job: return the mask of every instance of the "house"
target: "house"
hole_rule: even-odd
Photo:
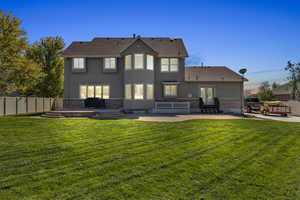
[[[286,83],[279,85],[275,88],[272,88],[272,91],[275,98],[282,101],[292,100],[292,98],[293,94],[292,96],[293,91],[292,86],[290,83]],[[300,98],[297,92],[296,93],[296,100],[300,100]],[[298,88],[300,88],[300,84],[298,84]]]
[[[243,102],[243,83],[246,79],[224,66],[204,66],[206,67],[193,66],[189,67],[185,66],[185,59],[189,56],[182,39],[139,37],[141,36],[135,36],[128,38],[95,38],[91,41],[87,42],[73,42],[63,53],[65,68],[64,95],[66,107],[82,107],[84,100],[89,97],[96,97],[105,99],[107,108],[122,108],[126,110],[144,110],[153,111],[158,102],[183,102],[188,103],[191,111],[197,111],[199,103],[199,97],[202,97],[205,104],[210,104],[214,103],[214,96],[219,99],[221,111],[228,112],[240,113]]]

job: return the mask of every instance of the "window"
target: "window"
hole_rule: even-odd
[[[161,72],[177,72],[178,70],[178,58],[161,58]]]
[[[167,58],[161,58],[161,72],[165,72],[169,71],[169,59]]]
[[[102,98],[102,86],[97,85],[96,87],[95,85],[95,97],[98,98]]]
[[[94,86],[88,86],[87,95],[88,98],[94,97]]]
[[[151,55],[147,55],[147,69],[149,70],[153,70],[154,66],[154,57]]]
[[[134,57],[135,55],[134,59],[135,57],[134,61],[135,69],[143,69],[144,68],[144,64],[143,60],[144,62],[143,58],[143,54],[135,54]]]
[[[116,69],[116,58],[104,58],[104,68],[107,69]]]
[[[126,55],[125,58],[125,70],[130,70],[132,67],[132,56],[130,55]]]
[[[154,96],[153,93],[154,93],[153,90],[153,84],[147,84],[147,99],[151,100],[151,98],[152,100]]]
[[[85,99],[87,95],[87,86],[85,85],[81,85],[80,88],[80,92],[79,90],[80,94],[80,98],[82,99]]]
[[[81,85],[80,88],[80,97],[81,99],[92,98],[96,97],[97,98],[109,99],[109,85],[91,85],[87,86],[85,85]]]
[[[76,69],[84,69],[85,67],[84,62],[84,58],[73,58],[73,68]]]
[[[125,99],[131,99],[132,98],[131,85],[132,84],[125,84]]]
[[[104,85],[106,86],[103,86],[103,94],[102,98],[105,99],[109,99],[110,94],[110,90],[109,92],[110,88],[108,85]]]
[[[164,85],[164,96],[167,96],[172,97],[177,96],[177,85]]]
[[[204,104],[209,104],[207,105],[214,104],[215,90],[215,88],[213,87],[201,87],[200,90],[200,96],[202,99]]]
[[[135,93],[134,95],[134,99],[144,99],[144,89],[143,84],[135,84],[134,87],[135,85],[134,89]]]
[[[170,61],[170,71],[173,72],[177,72],[178,70],[178,59],[176,58],[171,58]]]

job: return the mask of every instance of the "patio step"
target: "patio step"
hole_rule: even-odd
[[[41,115],[41,117],[46,118],[64,118],[64,116],[60,113],[47,112],[47,113]]]
[[[124,113],[121,112],[121,110],[103,110],[99,111],[95,110],[74,110],[70,111],[66,110],[64,111],[50,111],[42,115],[41,116],[41,117],[50,118],[55,118],[74,117],[87,117],[101,119],[113,119],[120,118],[124,116]]]

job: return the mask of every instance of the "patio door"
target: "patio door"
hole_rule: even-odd
[[[204,103],[204,104],[209,105],[210,105],[214,104],[215,90],[215,88],[213,87],[201,87],[200,90],[200,96],[202,99]]]

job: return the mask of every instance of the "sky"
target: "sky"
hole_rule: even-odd
[[[61,36],[68,46],[72,41],[89,41],[94,37],[131,37],[133,33],[146,37],[160,37],[183,38],[190,57],[186,61],[186,65],[199,65],[203,64],[209,66],[227,66],[236,71],[242,68],[249,69],[245,76],[250,80],[246,84],[248,88],[255,87],[263,81],[282,83],[286,81],[287,73],[283,70],[288,60],[300,63],[300,0],[199,0],[195,1],[189,0],[179,1],[175,0],[171,1],[158,0],[146,1],[129,1],[75,0],[69,1],[59,0],[0,0],[0,8],[5,12],[10,12],[22,20],[22,26],[26,31],[30,42],[32,43],[45,36]]]

